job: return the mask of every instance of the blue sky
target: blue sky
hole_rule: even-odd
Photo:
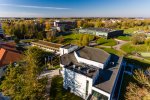
[[[0,0],[0,17],[150,17],[150,0]]]

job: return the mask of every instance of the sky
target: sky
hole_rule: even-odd
[[[150,17],[150,0],[0,0],[0,17]]]

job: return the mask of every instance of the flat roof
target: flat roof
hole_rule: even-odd
[[[65,68],[71,70],[75,72],[86,76],[91,78],[96,75],[96,74],[98,71],[100,69],[94,66],[93,66],[89,65],[91,66],[84,64],[76,64],[78,65],[71,64],[73,65],[69,64],[71,65],[65,66]]]
[[[108,93],[111,93],[113,89],[117,76],[119,72],[119,68],[120,69],[123,58],[124,57],[118,57],[114,55],[112,57],[111,55],[111,60],[115,62],[115,65],[114,66],[110,65],[105,68],[107,69],[100,69],[100,73],[99,77],[96,81],[96,84],[93,86],[104,91]]]
[[[42,45],[55,48],[59,49],[62,45],[60,44],[49,42],[40,40],[38,41],[32,42],[30,43]]]
[[[106,33],[110,32],[115,31],[115,30],[107,28],[94,28],[90,27],[92,28],[85,28],[85,30],[91,30],[95,31],[106,32]]]
[[[77,45],[68,44],[61,47],[67,49],[68,49],[74,46],[75,46]]]
[[[98,68],[94,66],[90,66],[82,63],[78,63],[77,59],[75,58],[77,57],[75,57],[73,52],[70,52],[72,53],[62,55],[61,57],[60,55],[60,63],[65,66],[65,68],[72,70],[73,70],[73,65],[76,65],[77,67],[81,67],[81,69],[89,69],[91,68],[95,70],[93,70],[89,73],[85,73],[81,70],[82,71],[76,70],[75,70],[76,72],[87,76],[89,77],[93,77],[99,68]],[[105,62],[110,55],[111,54],[109,54],[106,52],[102,50],[97,48],[86,47],[82,47],[78,49],[76,50],[75,50],[79,56],[83,57],[83,58],[98,62],[103,63]],[[86,68],[84,67],[87,66]]]

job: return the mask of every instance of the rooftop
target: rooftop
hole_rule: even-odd
[[[100,69],[94,66],[90,66],[85,64],[71,65],[71,64],[68,66],[66,66],[64,67],[68,69],[76,72],[87,76],[91,78],[94,76],[95,76],[96,72],[98,72],[98,69]]]
[[[62,45],[60,44],[49,42],[40,40],[38,41],[32,42],[33,44],[37,44],[45,46],[47,46],[59,49]]]
[[[68,44],[61,47],[67,49],[68,49],[74,46],[75,46],[77,45]]]
[[[123,57],[120,57],[113,55],[111,58],[112,61],[116,63],[115,64],[114,66],[111,65],[106,68],[108,69],[102,69],[104,70],[100,69],[100,74],[98,79],[97,80],[96,84],[93,86],[100,89],[108,93],[111,93],[113,89],[115,82],[117,76],[120,68],[120,65],[123,59]]]
[[[81,48],[76,51],[80,57],[90,60],[101,63],[105,63],[108,58],[110,55],[110,54],[101,49],[89,47],[83,47]]]
[[[86,30],[90,30],[103,32],[110,32],[115,31],[115,30],[107,28],[94,28],[90,27],[92,28],[85,28]]]
[[[4,44],[0,44],[1,45],[0,48],[0,67],[4,66],[9,64],[20,60],[22,55],[21,54],[20,52],[16,50],[15,43],[6,43]]]

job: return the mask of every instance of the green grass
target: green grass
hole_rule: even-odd
[[[126,57],[123,59],[125,60],[127,64],[132,64],[136,66],[140,66],[143,70],[147,69],[150,65],[150,61],[149,63],[148,61],[135,58],[131,58],[130,56]]]
[[[150,51],[150,47],[148,50],[148,46],[144,44],[136,45],[131,44],[133,43],[129,43],[125,44],[120,48],[127,53],[129,53],[129,54],[133,52],[145,52]]]
[[[60,76],[56,76],[52,78],[51,86],[50,93],[50,100],[83,100],[81,98],[77,96],[72,93],[71,93],[63,88],[63,78]]]
[[[120,56],[124,54],[122,53],[121,52],[116,50],[112,48],[107,48],[97,47],[99,46],[95,47],[98,48],[102,49],[107,52],[111,54],[114,54]]]
[[[96,42],[97,42],[97,44],[105,46],[114,46],[118,43],[116,41],[112,39],[108,39],[108,40],[103,38],[99,38]]]
[[[131,40],[131,36],[120,36],[118,37],[117,38],[117,39],[126,41],[130,41]]]

